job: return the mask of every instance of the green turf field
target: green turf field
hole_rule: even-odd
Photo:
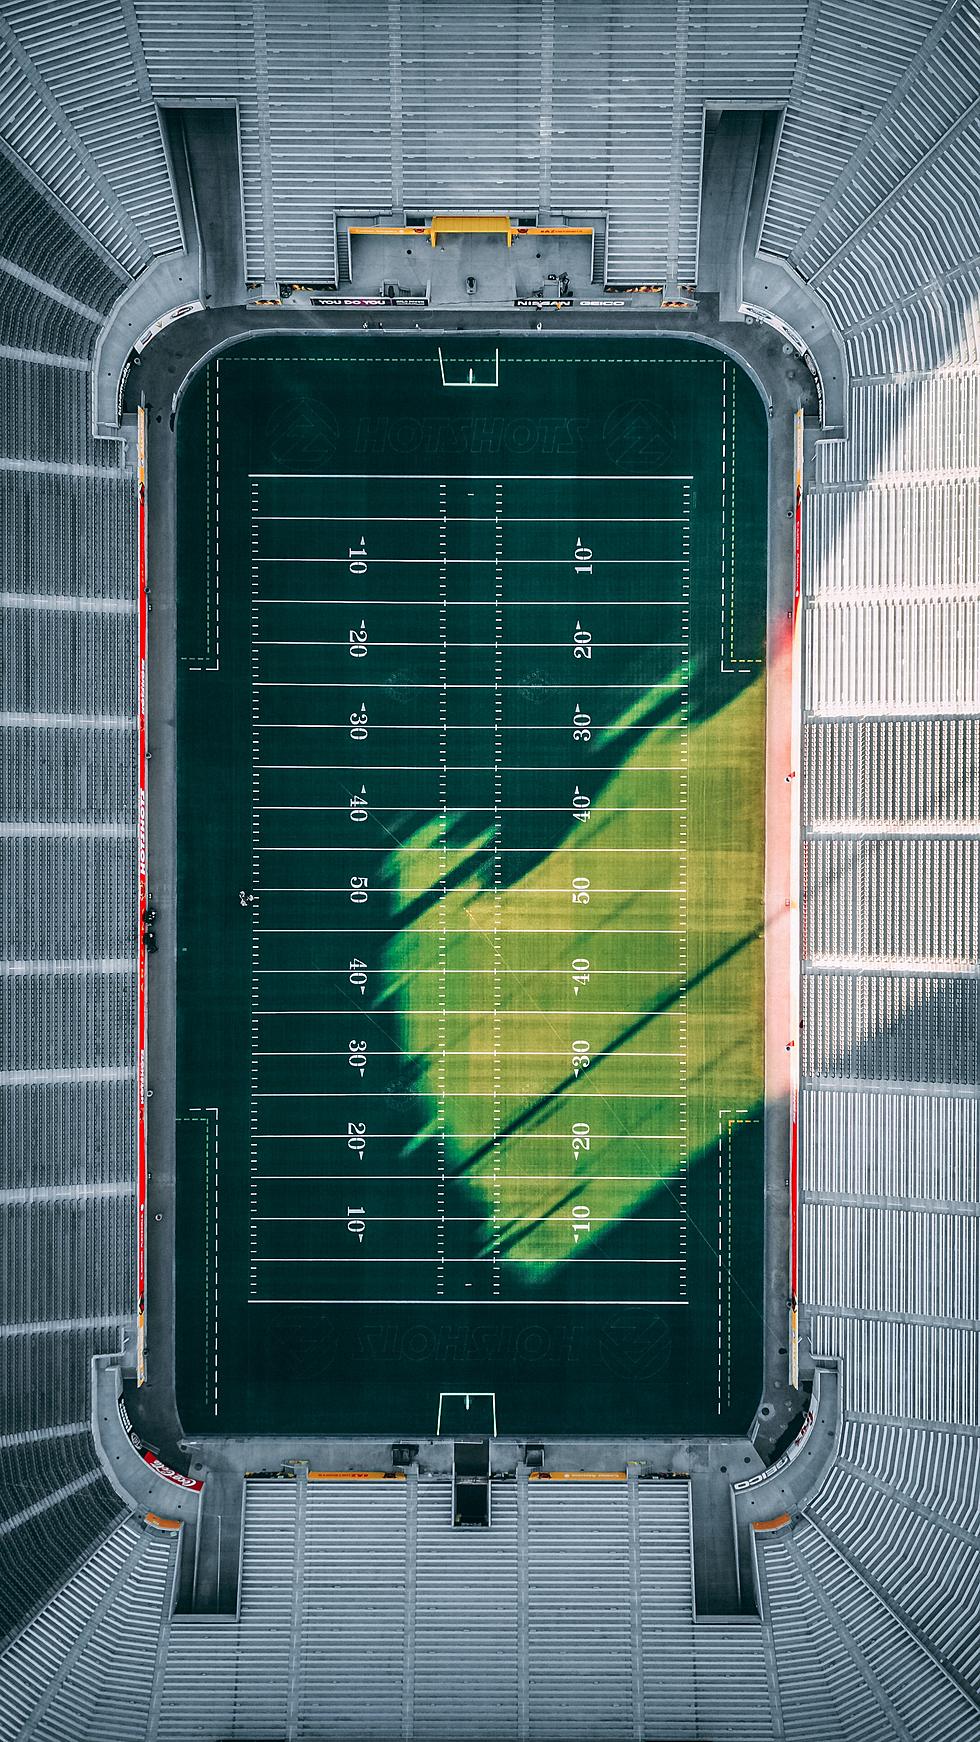
[[[763,1081],[763,923],[767,417],[750,379],[716,351],[679,341],[388,339],[252,341],[220,354],[190,384],[178,418],[177,1387],[187,1430],[432,1433],[440,1392],[494,1392],[501,1433],[706,1433],[748,1424],[761,1388]]]

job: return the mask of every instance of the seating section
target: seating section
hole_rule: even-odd
[[[912,1742],[929,1742],[937,1735],[967,1742],[976,1735],[977,1708],[968,1690],[958,1684],[839,1547],[812,1523],[804,1522],[763,1541],[759,1552],[780,1682],[785,1742],[848,1742],[859,1737],[889,1742],[900,1736]]]
[[[791,80],[807,12],[805,0],[749,1],[721,12],[704,0],[680,7],[672,1],[621,0],[613,29],[603,0],[571,0],[531,7],[507,0],[473,9],[454,0],[400,1],[375,17],[353,0],[334,0],[327,18],[315,0],[286,0],[242,14],[230,4],[208,6],[206,18],[192,0],[135,0],[141,38],[153,90],[240,97],[247,265],[251,278],[330,279],[338,268],[332,204],[354,211],[498,209],[570,218],[608,212],[607,277],[611,283],[694,281],[697,265],[703,103],[724,91],[736,102],[780,102]]]
[[[177,1617],[171,1622],[158,1716],[150,1742],[259,1733],[387,1742],[395,1735],[450,1742],[553,1742],[558,1734],[586,1742],[646,1735],[694,1739],[709,1734],[723,1742],[772,1742],[774,1734],[762,1628],[757,1621],[694,1621],[689,1485],[683,1481],[582,1485],[494,1482],[490,1534],[452,1530],[449,1481],[411,1477],[405,1482],[378,1484],[257,1479],[247,1481],[240,1617],[234,1620]]]
[[[168,1609],[177,1547],[170,1535],[144,1527],[128,1518],[119,1523],[0,1659],[0,1737],[3,1742],[81,1742],[84,1737],[106,1742],[132,1742],[146,1734],[161,1627]]]
[[[103,1477],[89,1429],[91,1356],[118,1349],[132,1318],[134,1245],[133,1136],[134,631],[131,481],[124,478],[115,450],[93,441],[88,370],[100,327],[127,279],[5,152],[0,152],[0,389],[4,407],[0,484],[0,553],[3,576],[0,640],[5,678],[0,721],[0,1147],[0,1210],[5,1258],[0,1285],[4,1330],[0,1343],[0,1640],[22,1623],[119,1521],[123,1505]]]

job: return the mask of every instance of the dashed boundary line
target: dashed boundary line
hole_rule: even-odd
[[[190,1107],[187,1114],[177,1116],[177,1123],[205,1125],[205,1175],[204,1184],[205,1206],[205,1326],[205,1372],[210,1374],[213,1414],[217,1418],[219,1409],[219,1110],[217,1106]]]

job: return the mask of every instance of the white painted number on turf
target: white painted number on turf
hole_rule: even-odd
[[[591,739],[591,716],[582,710],[581,704],[577,701],[573,717],[573,741],[589,743]]]

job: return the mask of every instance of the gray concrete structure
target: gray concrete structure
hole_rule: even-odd
[[[976,201],[978,18],[975,1],[780,0],[780,4],[565,0],[474,9],[446,0],[395,0],[375,17],[348,0],[192,7],[183,0],[4,0],[0,7],[0,538],[2,542],[0,1211],[8,1228],[0,1414],[0,1738],[214,1739],[229,1736],[521,1737],[972,1738],[980,1734],[977,1528],[980,1523],[980,1310],[977,1303],[980,644],[980,230]],[[408,309],[316,314],[304,292],[270,315],[253,306],[293,282],[365,291],[418,269],[394,244],[365,243],[346,286],[345,224],[446,208],[595,224],[595,282],[585,285],[580,245],[562,242],[539,269],[570,272],[574,309],[514,310],[526,257],[451,243],[427,266],[433,318],[449,320],[469,261],[480,286],[474,321],[567,330],[566,323],[726,325],[809,388],[811,356],[823,407],[808,425],[804,569],[801,1307],[820,1386],[812,1421],[766,1416],[743,1447],[621,1447],[630,1479],[607,1487],[529,1483],[520,1446],[500,1446],[487,1555],[446,1528],[446,1446],[426,1443],[406,1483],[241,1482],[244,1448],[212,1446],[203,1505],[149,1470],[123,1432],[115,1394],[133,1356],[134,496],[128,428],[118,411],[145,371],[163,437],[171,410],[162,384],[199,343],[190,314],[125,373],[135,339],[172,308],[199,300],[220,338],[265,321],[414,321]],[[198,1458],[150,1399],[143,1436],[184,1469]],[[680,317],[605,285],[693,287]],[[549,1468],[601,1468],[607,1448],[547,1447]],[[337,1449],[276,1444],[261,1448],[264,1468]],[[151,1248],[157,1303],[166,1302],[167,1246]],[[382,1447],[349,1447],[361,1467]]]

